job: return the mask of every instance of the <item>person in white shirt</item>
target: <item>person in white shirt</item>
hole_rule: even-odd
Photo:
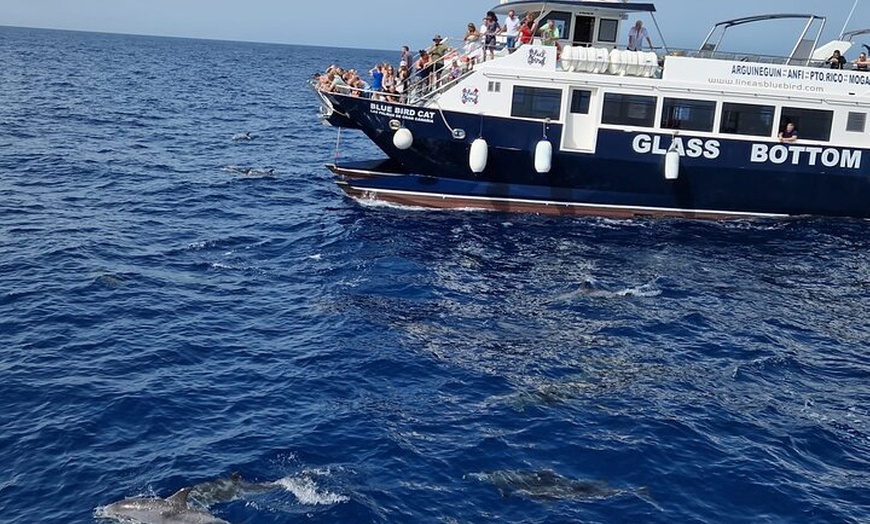
[[[516,15],[514,10],[510,10],[503,25],[503,32],[506,37],[506,44],[508,49],[512,51],[515,48],[520,29],[521,21]]]
[[[653,45],[645,27],[644,29],[643,24],[641,20],[637,20],[634,26],[629,30],[628,37],[628,45],[627,49],[633,51],[642,51],[644,38],[647,42],[650,49],[653,49]]]

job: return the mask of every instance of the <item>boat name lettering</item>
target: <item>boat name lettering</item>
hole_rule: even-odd
[[[385,104],[372,102],[370,106],[370,112],[375,114],[392,118],[401,118],[401,119],[427,123],[434,123],[435,111],[422,109],[418,109],[402,106],[396,106]]]
[[[719,157],[720,153],[720,142],[717,140],[706,140],[699,138],[692,138],[685,140],[681,137],[673,137],[672,142],[664,146],[662,139],[667,137],[639,134],[634,139],[632,145],[633,149],[636,153],[643,154],[665,155],[671,146],[681,156],[686,156],[692,158],[699,158],[703,156],[708,159],[715,159]]]
[[[858,150],[791,145],[787,146],[783,145],[753,144],[750,161],[754,163],[771,163],[779,165],[784,164],[816,166],[820,164],[830,168],[836,167],[852,169],[860,169],[862,161],[862,151]]]
[[[538,65],[542,67],[546,65],[547,51],[543,49],[537,49],[531,48],[528,53],[528,57],[527,61],[529,65]]]

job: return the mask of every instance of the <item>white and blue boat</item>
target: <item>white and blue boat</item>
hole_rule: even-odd
[[[774,14],[729,20],[716,24],[700,47],[692,51],[669,49],[659,34],[660,49],[652,51],[627,51],[622,44],[629,25],[642,16],[658,28],[653,3],[602,1],[505,1],[491,9],[502,19],[509,10],[535,13],[539,28],[553,19],[562,31],[558,47],[537,39],[514,50],[499,49],[491,60],[468,60],[470,51],[461,48],[444,58],[459,75],[445,76],[428,89],[413,89],[402,101],[317,90],[327,123],[360,130],[385,154],[384,158],[329,165],[342,189],[352,197],[412,206],[625,217],[649,215],[700,218],[819,216],[870,218],[870,136],[866,119],[870,102],[870,72],[851,68],[832,69],[827,61],[835,48],[845,54],[860,31],[845,33],[836,41],[820,44],[826,18],[815,15]],[[725,52],[729,29],[787,19],[801,27],[790,54],[781,57]],[[780,141],[779,134],[790,121],[798,129],[796,141]]]

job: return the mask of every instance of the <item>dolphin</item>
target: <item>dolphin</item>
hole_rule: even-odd
[[[249,133],[251,132],[247,132],[243,133],[237,134],[232,137],[232,140],[236,141],[251,140],[253,139],[253,136]]]
[[[98,518],[112,519],[122,523],[139,524],[231,524],[226,521],[215,516],[203,510],[192,507],[188,504],[188,497],[192,489],[191,487],[185,487],[166,499],[155,497],[137,497],[125,499],[108,505],[97,511]]]
[[[241,167],[231,166],[225,166],[221,169],[227,172],[240,174],[253,177],[260,176],[266,176],[271,177],[276,175],[275,168],[262,169]]]
[[[630,493],[624,490],[611,488],[602,482],[572,479],[565,477],[551,470],[529,471],[501,470],[487,473],[471,474],[472,477],[491,484],[497,488],[503,497],[516,496],[541,501],[570,500],[589,500],[604,499]]]
[[[241,473],[235,472],[228,478],[223,478],[194,485],[191,489],[190,496],[191,500],[205,507],[209,507],[215,504],[237,500],[247,495],[275,490],[281,488],[279,484],[272,482],[261,483],[248,481],[242,478]]]

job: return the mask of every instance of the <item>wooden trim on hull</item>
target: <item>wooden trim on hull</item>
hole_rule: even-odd
[[[748,218],[784,218],[789,215],[708,210],[697,210],[611,205],[607,204],[573,203],[528,200],[494,197],[490,198],[432,193],[398,191],[356,187],[346,180],[335,181],[348,196],[361,201],[379,201],[401,206],[440,209],[459,209],[493,211],[512,213],[531,213],[561,216],[595,216],[620,219],[626,219],[645,216],[713,220]]]
[[[347,179],[354,180],[363,180],[395,176],[402,176],[402,174],[356,168],[345,168],[332,164],[326,164],[326,167],[335,174]]]

